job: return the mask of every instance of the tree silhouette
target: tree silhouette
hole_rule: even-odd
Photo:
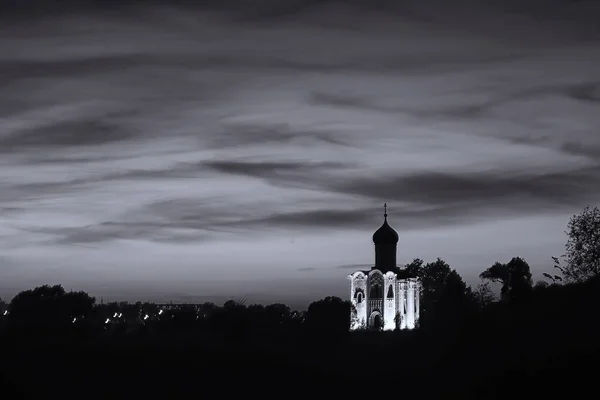
[[[264,307],[265,318],[267,323],[269,327],[274,328],[285,323],[290,318],[291,312],[290,308],[284,304],[279,303],[275,303]]]
[[[230,338],[239,338],[249,329],[249,325],[251,325],[250,317],[252,314],[242,302],[235,300],[229,300],[224,303],[223,307],[217,309],[211,314],[210,321],[212,327],[222,334],[226,335]]]
[[[420,277],[421,274],[424,261],[422,259],[416,258],[414,260],[409,263],[405,265],[405,270],[408,276],[413,277]]]
[[[489,282],[483,282],[478,285],[473,293],[475,301],[480,308],[484,308],[496,301],[496,297],[491,288]]]
[[[550,286],[551,285],[547,283],[549,282],[543,281],[538,281],[534,284],[533,288],[536,290],[541,290],[546,288]]]
[[[7,305],[0,297],[0,322],[4,322],[6,319],[5,311],[6,313],[7,311]]]
[[[532,277],[528,263],[523,259],[519,257],[513,257],[508,263],[504,264],[497,262],[480,274],[481,279],[497,283],[501,283],[501,299],[505,301],[511,299],[520,298],[530,291],[532,287]]]
[[[418,276],[421,280],[422,290],[420,312],[422,313],[420,318],[424,325],[431,322],[435,319],[453,318],[466,304],[472,296],[467,286],[458,273],[454,270],[442,259],[439,258],[435,261],[427,264],[419,269]]]
[[[597,206],[591,209],[588,205],[580,214],[573,215],[569,221],[567,230],[568,240],[566,246],[566,252],[564,256],[566,263],[563,272],[565,277],[568,282],[582,282],[600,274],[600,210]]]
[[[86,318],[92,314],[95,302],[95,298],[91,297],[85,292],[65,292],[64,288],[60,285],[48,286],[50,285],[44,285],[31,290],[22,291],[13,298],[9,306],[9,320],[11,323],[21,327],[27,327],[36,326],[45,329],[64,329],[80,319]]]
[[[305,323],[309,330],[332,334],[339,334],[343,332],[348,332],[350,321],[351,303],[348,301],[344,301],[338,297],[333,296],[329,296],[321,300],[313,302],[309,305],[306,315]]]

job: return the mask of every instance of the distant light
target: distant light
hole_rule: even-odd
[[[118,315],[119,314],[115,312],[115,315],[114,313],[113,318],[116,318]]]
[[[107,324],[111,321],[110,320],[108,317],[105,322],[105,324]]]
[[[123,314],[121,313],[119,313],[119,318],[121,318]]]
[[[149,317],[147,313],[144,318],[144,320],[148,319]]]
[[[73,319],[72,323],[75,323],[77,319],[76,317],[74,318]]]
[[[3,315],[5,315],[5,317],[8,313],[8,311],[4,311]]]
[[[158,315],[161,315],[163,312],[162,308],[158,313]]]

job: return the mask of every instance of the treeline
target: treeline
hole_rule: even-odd
[[[46,333],[87,335],[107,335],[140,332],[170,333],[180,330],[215,332],[236,337],[298,332],[323,332],[327,334],[348,332],[351,315],[351,304],[337,297],[328,297],[310,304],[306,311],[294,311],[284,304],[258,305],[246,305],[243,300],[231,300],[220,306],[210,302],[202,304],[159,305],[151,303],[118,303],[96,304],[96,299],[81,291],[66,292],[61,285],[50,286],[46,285],[21,292],[13,298],[4,311],[1,321],[4,330],[17,332],[21,335]],[[558,284],[539,284],[533,288],[529,264],[521,258],[515,257],[505,264],[497,263],[481,273],[484,282],[474,289],[466,285],[461,276],[442,259],[425,264],[422,259],[416,259],[404,267],[407,273],[420,279],[422,283],[420,323],[422,327],[459,324],[466,318],[474,317],[483,312],[497,300],[490,286],[490,282],[500,282],[503,302],[522,303],[530,300],[536,290],[543,291]]]
[[[349,327],[350,303],[337,297],[328,297],[310,304],[307,311],[294,311],[284,304],[258,305],[246,305],[243,300],[230,300],[219,306],[210,302],[202,304],[177,304],[159,305],[151,303],[135,303],[119,302],[96,304],[96,299],[83,292],[66,292],[61,285],[45,285],[31,290],[22,291],[5,307],[0,323],[5,333],[17,332],[19,336],[31,334],[36,336],[57,334],[61,335],[70,334],[82,336],[97,335],[106,336],[147,332],[156,333],[174,333],[181,331],[197,333],[201,331],[225,334],[232,337],[255,336],[304,330],[324,330],[331,333],[348,331]]]
[[[148,303],[120,303],[96,304],[96,299],[83,292],[66,292],[63,286],[45,286],[20,292],[1,313],[2,328],[7,331],[17,331],[21,334],[45,332],[76,332],[80,335],[89,334],[125,333],[136,331],[170,332],[180,329],[212,331],[237,336],[267,335],[277,332],[306,331],[345,332],[349,329],[351,304],[336,297],[329,297],[312,303],[305,312],[293,311],[284,304],[260,305],[247,305],[242,301],[230,300],[220,307],[214,304],[165,306]],[[559,258],[553,257],[554,265],[543,274],[545,281],[539,281],[534,287],[530,267],[524,258],[514,257],[505,263],[497,262],[480,273],[482,283],[475,288],[466,285],[460,274],[441,258],[425,264],[420,258],[404,266],[407,275],[419,278],[422,284],[420,325],[425,328],[439,326],[458,326],[466,319],[477,317],[499,300],[502,305],[525,305],[533,301],[537,294],[546,299],[548,293],[560,293],[557,289],[563,282],[572,284],[584,282],[600,274],[600,209],[586,207],[582,213],[573,216],[568,224],[566,253],[562,256],[564,267]],[[500,284],[500,299],[496,298],[490,286],[491,282]]]
[[[212,332],[233,337],[269,336],[283,333],[316,332],[323,334],[343,334],[349,330],[351,303],[336,297],[328,297],[310,304],[306,311],[294,311],[284,304],[258,305],[246,305],[243,300],[229,300],[221,306],[209,302],[202,304],[175,304],[161,305],[139,302],[132,304],[126,302],[97,304],[95,298],[82,291],[66,292],[61,285],[45,285],[18,293],[3,309],[0,319],[0,326],[4,333],[16,332],[20,335],[80,335],[102,335],[106,336],[147,332],[154,333],[173,333],[179,331]],[[408,273],[419,278],[422,283],[420,328],[443,326],[447,328],[459,325],[469,318],[477,318],[490,309],[518,305],[524,306],[540,296],[546,297],[546,293],[563,293],[558,289],[566,285],[539,282],[533,286],[529,265],[523,258],[514,257],[505,264],[497,263],[480,273],[484,282],[474,289],[466,285],[461,276],[442,259],[425,264],[422,260],[416,259],[405,267]],[[490,287],[490,282],[501,282],[501,298],[497,298]]]

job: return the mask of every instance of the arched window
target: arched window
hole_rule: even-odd
[[[364,298],[364,294],[363,289],[359,288],[358,288],[355,290],[354,297],[355,298],[357,303],[361,303]]]
[[[382,298],[383,296],[382,289],[380,285],[378,284],[374,284],[371,288],[370,294],[370,298],[375,299]]]
[[[394,297],[393,288],[391,284],[390,284],[388,289],[387,298],[392,298]]]

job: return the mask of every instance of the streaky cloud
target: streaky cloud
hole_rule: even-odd
[[[352,163],[330,162],[326,161],[321,162],[299,161],[251,161],[233,160],[229,161],[221,160],[203,162],[203,165],[216,171],[223,173],[248,176],[272,180],[291,179],[309,179],[316,174],[323,173],[329,170],[342,170],[355,165]]]
[[[397,201],[423,205],[439,206],[444,205],[463,205],[475,208],[536,209],[534,208],[546,209],[558,206],[573,206],[579,204],[584,199],[592,200],[600,195],[600,166],[584,168],[559,172],[550,172],[543,174],[529,174],[525,171],[520,174],[512,174],[501,171],[477,171],[469,173],[420,172],[412,174],[391,175],[387,177],[350,179],[334,184],[331,190],[373,198],[392,198]]]
[[[307,141],[312,142],[314,146],[325,144],[341,146],[350,146],[350,144],[338,138],[335,132],[329,132],[321,130],[302,130],[294,129],[288,124],[232,124],[211,137],[206,138],[202,138],[202,142],[207,142],[208,147],[217,149],[242,147],[252,145],[276,144],[283,145],[299,145]]]

